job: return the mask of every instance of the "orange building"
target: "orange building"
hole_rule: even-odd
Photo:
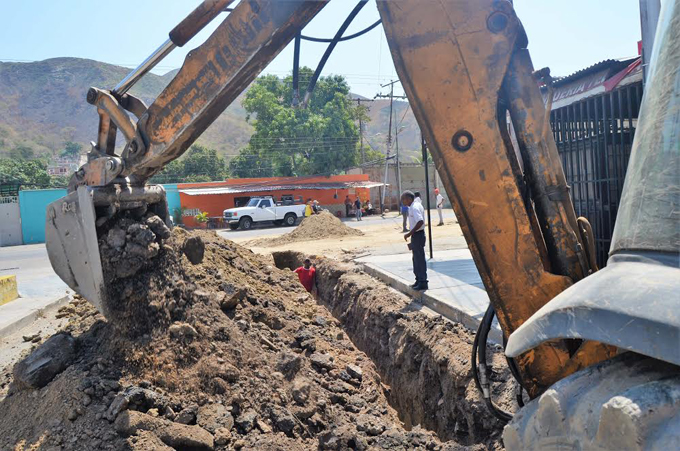
[[[198,226],[193,217],[198,213],[207,212],[209,217],[221,220],[224,210],[245,205],[251,197],[264,196],[273,196],[277,201],[284,196],[292,196],[297,201],[317,200],[322,207],[337,215],[345,216],[344,200],[347,195],[353,202],[358,195],[362,202],[370,200],[373,205],[379,205],[379,195],[374,195],[375,199],[371,199],[371,188],[382,187],[382,183],[370,182],[368,174],[350,174],[333,176],[287,177],[232,179],[222,182],[194,183],[178,184],[178,188],[182,210],[182,222],[189,227]]]

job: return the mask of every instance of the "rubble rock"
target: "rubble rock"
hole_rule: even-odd
[[[256,412],[252,410],[248,410],[236,418],[235,423],[243,434],[248,434],[252,430],[255,425],[255,420],[256,422],[258,416]]]
[[[331,359],[330,355],[318,353],[313,353],[310,357],[310,361],[313,366],[318,369],[323,369],[330,370],[336,367]]]
[[[158,216],[152,215],[146,219],[145,223],[151,230],[156,235],[165,240],[169,238],[171,234],[170,230],[162,219]]]
[[[176,416],[175,421],[181,424],[191,424],[195,422],[197,413],[198,406],[192,406],[187,408],[182,409]]]
[[[213,436],[207,431],[199,426],[191,426],[175,423],[161,418],[157,418],[140,412],[132,411],[125,411],[118,416],[114,424],[116,431],[120,434],[126,436],[134,435],[139,431],[149,431],[156,435],[162,442],[171,447],[178,449],[188,448],[200,450],[212,450],[214,446]]]
[[[297,404],[303,405],[309,400],[311,392],[311,384],[305,379],[297,379],[294,383],[292,388],[291,395]]]
[[[196,419],[197,424],[212,433],[214,433],[221,428],[230,431],[234,424],[234,420],[231,414],[227,411],[226,407],[220,404],[210,404],[202,406],[198,409],[197,420]]]
[[[126,232],[119,228],[116,228],[109,230],[106,240],[108,245],[113,248],[117,248],[120,249],[124,247],[126,243]]]
[[[13,370],[14,382],[21,388],[40,388],[46,385],[58,374],[68,367],[74,359],[76,354],[76,344],[74,338],[68,334],[57,334],[47,340],[28,356],[16,364]]]
[[[191,263],[195,265],[199,264],[203,261],[205,249],[205,245],[202,239],[198,236],[191,236],[185,240],[182,248],[184,255],[188,258]]]
[[[176,338],[186,338],[191,339],[197,337],[197,332],[194,327],[187,323],[175,323],[168,328],[168,331],[171,337]]]
[[[294,417],[289,411],[284,408],[276,406],[272,409],[271,418],[278,429],[287,434],[291,433],[296,425],[296,422]]]
[[[350,364],[345,367],[345,371],[353,378],[357,380],[361,381],[363,377],[363,372],[361,368],[359,366]]]

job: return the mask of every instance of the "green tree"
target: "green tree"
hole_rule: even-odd
[[[52,178],[47,172],[47,163],[42,160],[20,160],[12,158],[0,158],[0,184],[10,184],[33,185],[47,187],[52,185]]]
[[[255,130],[247,147],[241,150],[238,156],[230,162],[231,174],[237,177],[285,176],[339,173],[359,162],[359,132],[356,121],[361,113],[366,118],[365,111],[355,105],[349,98],[349,86],[342,76],[321,77],[306,108],[292,106],[293,93],[291,76],[281,79],[273,75],[266,75],[258,79],[246,94],[243,105],[248,114],[247,119],[252,122]],[[303,94],[314,71],[306,67],[300,69],[300,90]]]
[[[65,157],[74,160],[79,158],[82,149],[82,145],[78,143],[70,141],[65,141],[64,148],[60,154],[61,157]]]
[[[208,148],[194,143],[184,157],[173,161],[167,165],[163,171],[151,178],[151,183],[200,182],[218,181],[223,180],[227,177],[227,167],[225,159],[217,154],[216,150]]]

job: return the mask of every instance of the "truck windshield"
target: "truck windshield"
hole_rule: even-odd
[[[247,205],[249,207],[256,207],[258,204],[260,200],[259,198],[252,198],[254,199],[250,199]]]

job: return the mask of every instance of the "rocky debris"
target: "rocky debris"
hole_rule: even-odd
[[[200,450],[210,450],[214,449],[214,440],[212,435],[207,431],[199,426],[193,425],[185,425],[154,417],[140,412],[132,411],[126,411],[119,414],[115,422],[114,426],[117,432],[125,436],[136,434],[140,431],[146,431],[152,433],[159,438],[162,442],[171,447],[177,449],[189,448]]]
[[[41,335],[39,331],[38,333],[30,335],[24,336],[22,336],[23,341],[26,342],[31,342],[36,343],[40,341],[41,341]]]
[[[171,235],[171,231],[160,217],[152,215],[146,218],[145,223],[151,230],[154,234],[164,240],[169,238]]]
[[[363,376],[363,372],[361,368],[355,365],[351,364],[350,364],[345,367],[345,370],[350,377],[359,381],[361,381]]]
[[[221,288],[224,291],[218,294],[222,296],[218,301],[222,310],[227,311],[235,309],[239,301],[245,300],[247,295],[247,290],[243,287],[236,287],[232,285],[224,283]]]
[[[198,236],[191,236],[185,240],[182,249],[184,254],[192,264],[196,265],[202,262],[204,257],[205,247],[203,240]]]
[[[13,375],[15,384],[20,388],[38,388],[43,387],[49,383],[54,377],[68,367],[75,358],[76,346],[74,338],[68,334],[57,334],[50,338],[41,345],[32,353],[14,366]]]
[[[471,335],[416,312],[411,314],[391,290],[373,291],[379,283],[351,269],[341,271],[320,265],[327,280],[321,287],[338,319],[333,318],[329,310],[305,292],[292,272],[275,268],[270,260],[207,232],[190,233],[176,227],[166,240],[143,218],[141,227],[131,227],[134,218],[127,214],[112,223],[99,224],[100,250],[118,260],[105,262],[110,314],[106,319],[80,298],[59,311],[68,320],[65,329],[77,342],[75,358],[65,370],[40,390],[18,390],[0,402],[0,449],[15,449],[38,443],[45,449],[103,449],[107,450],[184,449],[284,449],[288,451],[316,449],[456,449],[460,444],[498,450],[498,423],[489,421],[482,400],[475,397],[467,363],[457,363],[455,352],[468,359]],[[129,264],[128,244],[148,242],[152,232],[159,252],[132,275],[121,278],[117,267]],[[201,265],[193,265],[184,258],[184,244],[190,236],[199,236],[205,247]],[[108,242],[109,230],[124,230],[126,240],[118,250]],[[442,443],[433,432],[412,426],[420,423],[437,428],[449,442]],[[236,292],[237,301],[225,308],[225,299]],[[464,405],[469,411],[450,408],[449,403]],[[335,297],[352,295],[341,303]],[[462,398],[468,393],[474,402]]]
[[[318,369],[322,369],[331,370],[335,368],[335,364],[334,364],[330,355],[317,353],[313,353],[310,357],[310,361],[313,366]]]
[[[178,339],[192,339],[197,336],[197,332],[194,327],[187,323],[174,323],[169,327],[168,331],[171,337]]]
[[[176,417],[175,421],[182,424],[190,424],[195,423],[198,409],[198,405],[193,405],[186,408],[182,409]]]
[[[364,234],[360,230],[347,226],[343,222],[328,211],[323,211],[319,214],[313,215],[303,219],[299,225],[292,231],[283,235],[278,237],[257,239],[246,243],[248,246],[261,247],[274,247],[289,243],[348,236],[361,236]]]
[[[202,406],[198,410],[196,423],[213,434],[219,429],[225,429],[226,431],[230,431],[234,424],[234,419],[226,407],[220,404],[211,404]]]
[[[253,410],[248,410],[235,419],[235,423],[238,427],[240,431],[246,434],[250,432],[254,427],[256,423],[255,423],[258,417],[257,413]]]

